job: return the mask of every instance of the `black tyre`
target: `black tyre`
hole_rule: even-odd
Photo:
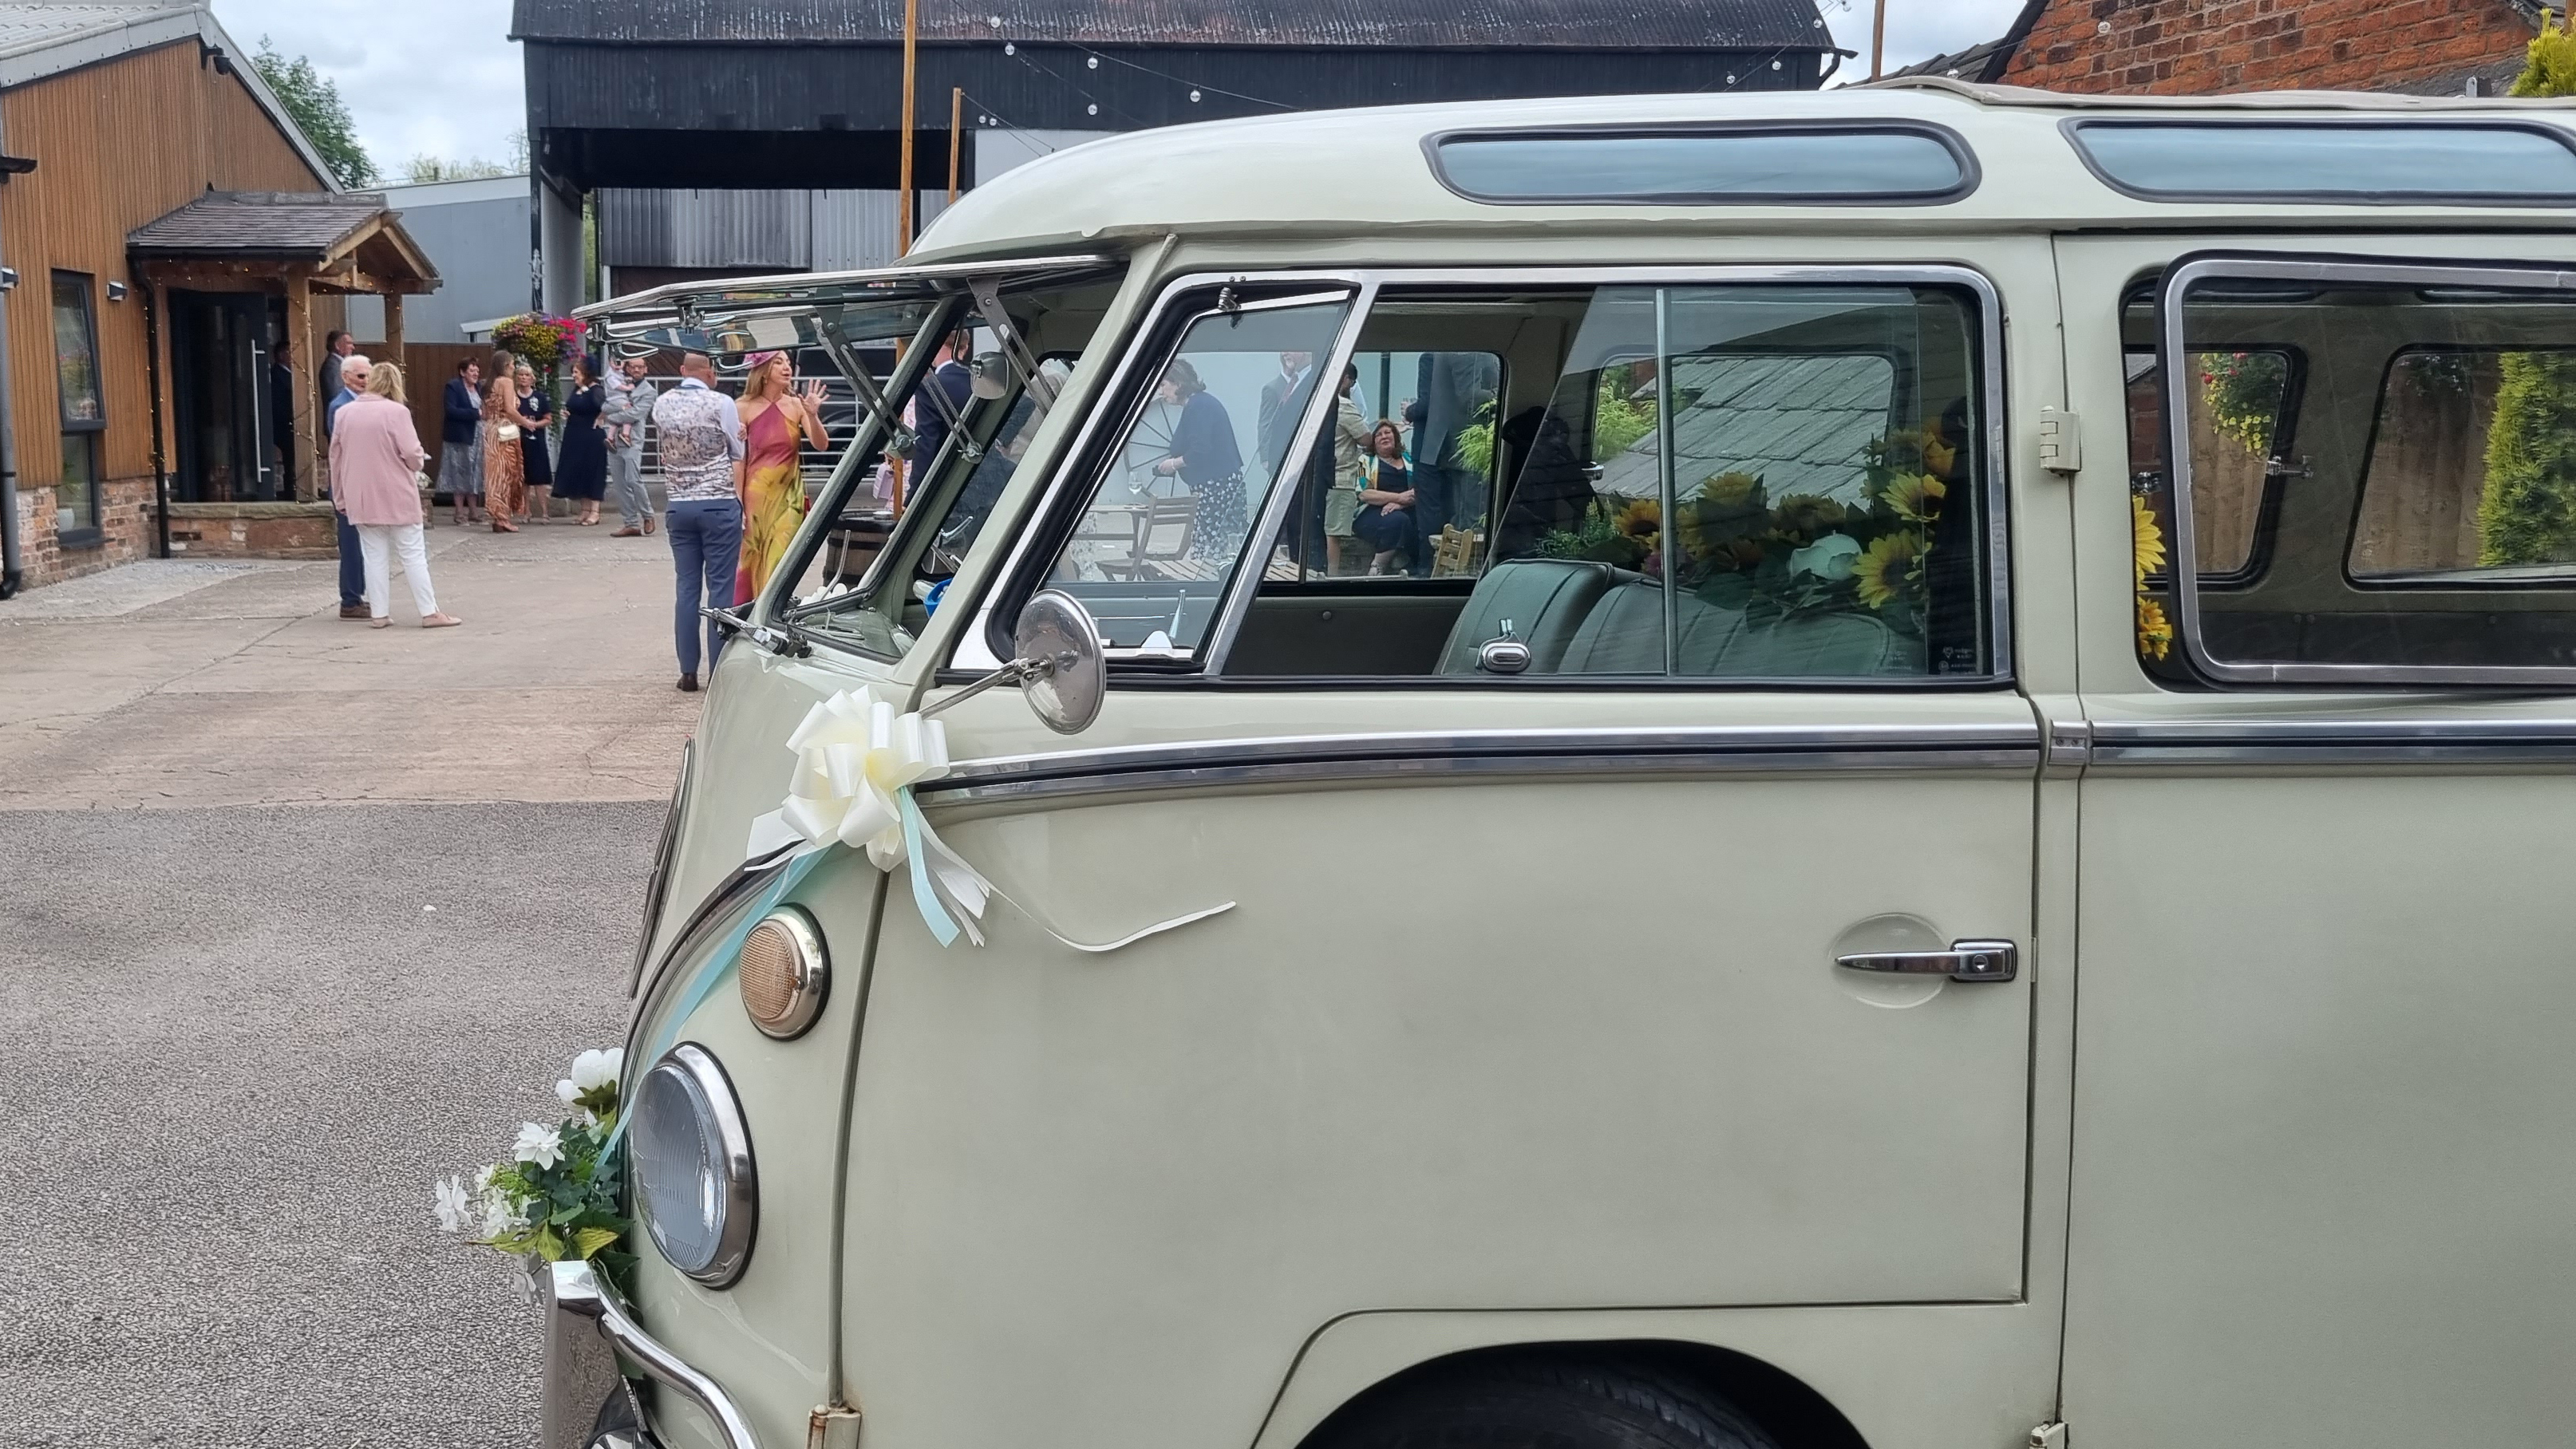
[[[1390,1382],[1336,1414],[1309,1439],[1307,1449],[1782,1449],[1773,1437],[1722,1399],[1686,1381],[1626,1360],[1552,1354],[1485,1357],[1451,1368],[1436,1367]]]

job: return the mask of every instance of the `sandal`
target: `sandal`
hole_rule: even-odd
[[[442,612],[425,617],[421,620],[421,627],[427,629],[455,627],[463,623],[461,619]]]
[[[372,618],[369,627],[379,629],[390,627],[390,618]]]

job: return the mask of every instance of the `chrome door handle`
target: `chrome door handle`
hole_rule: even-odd
[[[1838,967],[1883,973],[1944,975],[1961,982],[2009,982],[2017,975],[2017,945],[2008,940],[1959,940],[1948,951],[1855,953],[1836,957]]]

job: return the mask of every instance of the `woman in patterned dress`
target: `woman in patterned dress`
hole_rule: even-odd
[[[513,354],[505,350],[494,350],[487,366],[488,383],[483,405],[484,486],[485,504],[492,529],[496,533],[520,531],[511,520],[522,512],[524,459]]]
[[[753,355],[738,404],[746,444],[742,536],[736,576],[735,603],[745,603],[757,596],[782,558],[803,518],[806,502],[799,459],[800,435],[818,449],[829,448],[829,437],[819,414],[826,396],[820,381],[809,383],[801,392],[794,390],[792,361],[783,351]]]

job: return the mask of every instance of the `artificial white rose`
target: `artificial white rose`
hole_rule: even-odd
[[[485,1239],[496,1239],[516,1232],[524,1225],[504,1194],[491,1193],[484,1196],[481,1202],[482,1215],[481,1236]]]
[[[434,1182],[434,1210],[438,1226],[441,1231],[452,1233],[463,1231],[469,1219],[469,1197],[461,1177],[452,1176]]]
[[[571,1096],[563,1096],[563,1084],[559,1083],[558,1094],[568,1103],[579,1096],[617,1083],[622,1066],[622,1048],[584,1051],[576,1059],[571,1069],[569,1084],[574,1090]]]
[[[1788,560],[1790,574],[1808,573],[1828,582],[1836,582],[1852,578],[1863,549],[1857,541],[1845,534],[1828,534],[1809,546],[1793,551]]]
[[[473,1186],[475,1193],[480,1194],[490,1190],[500,1170],[500,1164],[489,1164],[476,1175]]]
[[[514,1160],[550,1169],[562,1159],[563,1153],[559,1128],[546,1126],[533,1122],[525,1122],[519,1132],[514,1147]]]

